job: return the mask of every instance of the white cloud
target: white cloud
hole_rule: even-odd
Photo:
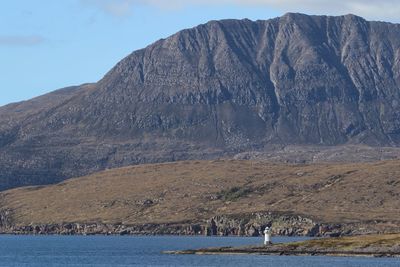
[[[89,7],[94,7],[101,10],[102,11],[107,14],[118,17],[124,17],[132,14],[132,10],[134,6],[139,1],[131,0],[80,0],[81,3]]]
[[[283,12],[302,12],[310,14],[319,14],[338,15],[351,13],[365,17],[369,19],[390,20],[399,21],[400,7],[400,0],[80,0],[81,2],[101,10],[106,13],[120,17],[130,15],[135,6],[142,4],[163,8],[174,8],[178,7],[183,8],[195,5],[228,5],[251,6],[259,6],[268,7],[279,10]]]
[[[38,35],[24,36],[12,35],[8,35],[10,36],[0,36],[0,46],[32,46],[40,44],[44,42],[44,38]]]

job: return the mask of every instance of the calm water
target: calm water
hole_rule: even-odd
[[[188,249],[215,246],[233,246],[262,243],[262,238],[220,237],[133,237],[127,236],[121,237],[91,236],[87,237],[83,236],[0,236],[0,266],[277,266],[281,267],[292,266],[301,267],[324,266],[400,266],[400,259],[380,258],[354,258],[283,256],[230,255],[163,255],[161,251],[168,250]],[[276,238],[272,241],[278,242],[293,241],[293,238]]]

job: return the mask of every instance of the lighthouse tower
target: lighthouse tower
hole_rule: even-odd
[[[267,245],[272,244],[271,239],[271,228],[267,226],[264,231],[264,245]]]

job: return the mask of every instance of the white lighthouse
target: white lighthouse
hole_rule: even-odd
[[[267,226],[264,231],[264,245],[272,244],[271,239],[271,228]]]

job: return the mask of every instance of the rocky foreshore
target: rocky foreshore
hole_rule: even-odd
[[[79,222],[65,223],[46,223],[14,224],[12,218],[12,212],[7,210],[0,210],[0,233],[5,234],[38,234],[49,235],[53,234],[60,235],[198,235],[221,236],[260,236],[263,229],[267,226],[272,226],[272,235],[289,236],[300,236],[331,237],[357,235],[361,234],[382,233],[400,232],[395,223],[373,221],[373,222],[338,224],[332,223],[319,223],[311,219],[298,215],[259,213],[231,215],[222,215],[213,217],[208,220],[200,220],[196,222],[189,221],[169,223],[160,223],[136,224],[136,225],[120,223]]]
[[[347,256],[386,257],[400,257],[400,234],[385,234],[383,235],[370,235],[335,238],[327,238],[288,243],[283,243],[260,246],[229,247],[205,248],[193,250],[173,251],[166,251],[163,253],[172,254],[246,254],[269,255],[314,256]]]

